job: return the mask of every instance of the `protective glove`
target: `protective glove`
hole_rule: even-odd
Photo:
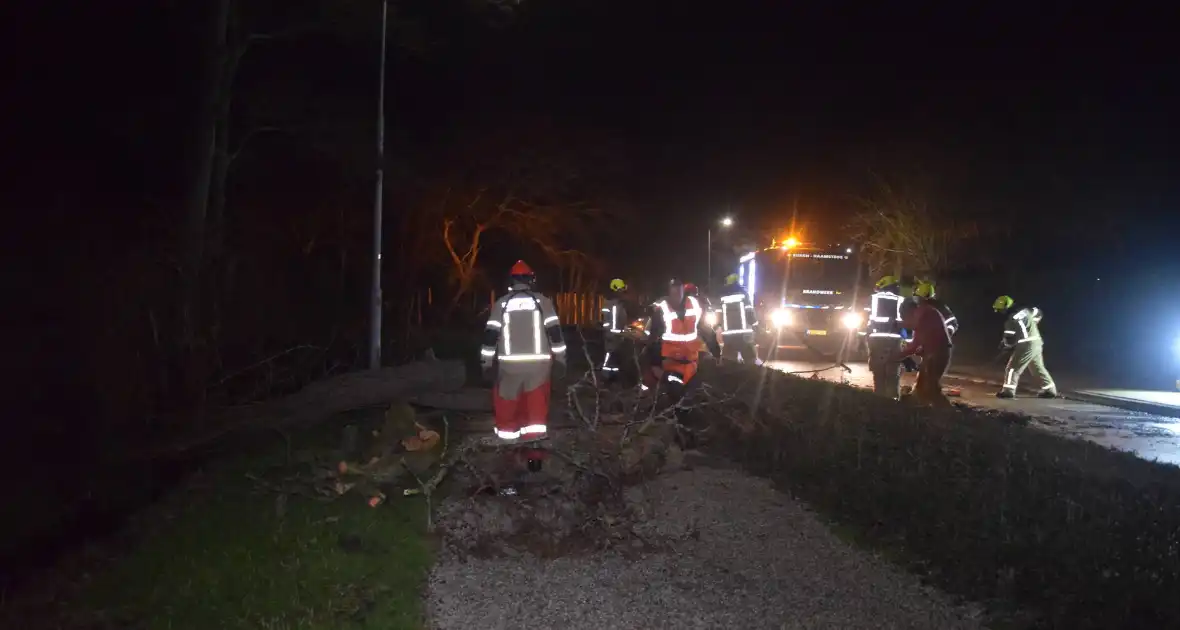
[[[902,364],[904,367],[906,372],[914,372],[918,370],[918,366],[912,357],[906,357],[902,360]]]
[[[553,367],[553,378],[556,380],[560,380],[565,378],[567,374],[567,366],[565,361],[555,361]]]

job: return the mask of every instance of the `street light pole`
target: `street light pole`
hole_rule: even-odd
[[[711,268],[712,241],[711,234],[712,229],[710,225],[707,232],[707,250],[707,283],[708,293],[712,295],[712,282],[713,278]],[[729,216],[725,216],[720,221],[721,227],[728,228],[733,224],[733,219]]]
[[[707,237],[708,241],[707,266],[707,286],[708,294],[712,296],[712,284],[711,261],[711,254],[712,250],[711,241],[711,226],[709,227]]]
[[[370,310],[370,330],[369,369],[378,369],[381,364],[382,303],[382,288],[381,275],[382,269],[383,203],[383,183],[385,114],[384,109],[385,93],[387,25],[388,0],[383,0],[382,9],[377,126],[376,182],[373,221],[373,259]]]

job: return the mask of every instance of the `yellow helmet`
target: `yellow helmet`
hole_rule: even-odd
[[[890,286],[899,284],[899,280],[896,276],[888,275],[881,278],[875,285],[878,290],[884,289]]]
[[[622,279],[616,278],[611,280],[610,285],[610,289],[615,292],[624,291],[627,287],[626,283]]]
[[[738,283],[739,279],[738,274],[729,274],[725,280],[726,285],[733,285]]]
[[[935,297],[935,287],[932,282],[924,280],[920,280],[914,290],[914,296],[929,299]]]
[[[1009,310],[1015,302],[1011,296],[1004,295],[997,297],[993,304],[993,309],[997,312],[1003,312]]]

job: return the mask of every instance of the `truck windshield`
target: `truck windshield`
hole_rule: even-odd
[[[783,268],[782,276],[786,281],[786,289],[792,291],[822,291],[851,292],[855,287],[857,281],[856,266],[849,256],[841,254],[793,252],[780,258],[779,265]]]
[[[858,264],[851,256],[840,253],[764,250],[758,254],[755,260],[744,261],[739,270],[744,285],[750,275],[755,276],[753,291],[758,302],[776,303],[789,297],[793,301],[822,304],[844,302],[856,295],[859,281]],[[750,265],[756,262],[756,271],[751,275]]]

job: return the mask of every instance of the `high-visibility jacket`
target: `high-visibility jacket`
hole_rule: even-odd
[[[672,305],[666,298],[654,303],[656,317],[652,318],[652,336],[661,341],[661,357],[685,361],[698,361],[702,343],[698,329],[703,322],[703,312],[699,300],[692,296],[686,296],[680,305]]]
[[[601,310],[601,326],[604,332],[609,335],[614,334],[620,334],[625,332],[628,323],[626,307],[621,299],[614,298],[605,301],[603,308]]]
[[[548,297],[529,289],[527,285],[514,285],[507,294],[493,304],[486,326],[481,351],[481,362],[487,367],[497,358],[501,363],[523,364],[548,362],[554,359],[564,363],[566,347],[560,327],[560,322],[552,302]]]
[[[1043,315],[1042,311],[1037,307],[1021,308],[1012,314],[1005,322],[1002,342],[1002,346],[1010,348],[1017,345],[1040,340],[1039,324]]]
[[[919,303],[925,303],[935,308],[942,316],[945,322],[945,326],[948,332],[952,337],[956,334],[959,327],[957,318],[946,304],[936,298],[921,298]]]
[[[749,298],[748,292],[740,286],[735,286],[733,291],[721,297],[720,319],[718,323],[722,335],[747,334],[753,333],[758,321],[753,304]]]
[[[886,338],[901,339],[901,333],[902,325],[900,313],[900,307],[904,298],[900,295],[889,290],[881,290],[873,293],[871,297],[870,315],[867,326],[869,339],[880,338]]]
[[[919,305],[914,315],[915,322],[912,340],[903,347],[899,355],[903,357],[915,354],[926,356],[941,352],[945,352],[952,347],[951,334],[944,317],[941,312],[930,303],[924,303]]]

